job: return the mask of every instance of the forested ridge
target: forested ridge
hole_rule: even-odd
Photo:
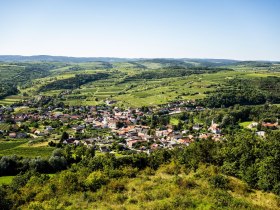
[[[179,66],[172,66],[174,67],[170,68],[167,67],[163,69],[154,70],[150,71],[144,71],[138,74],[126,78],[125,81],[128,81],[138,79],[159,79],[166,78],[179,77],[188,76],[194,74],[213,73],[224,70],[230,70],[232,69],[223,68],[219,68],[201,67],[183,68]]]
[[[25,87],[29,86],[32,82],[35,79],[45,77],[49,75],[50,75],[50,70],[56,68],[57,66],[58,65],[47,63],[9,63],[4,65],[0,65],[0,99],[7,97],[5,96],[13,95],[18,93],[18,86]]]
[[[82,85],[86,84],[90,82],[96,81],[102,79],[106,79],[109,75],[110,74],[102,73],[98,73],[94,74],[78,74],[71,78],[58,80],[50,83],[46,85],[41,87],[38,92],[43,91],[59,89],[73,89],[78,88]]]

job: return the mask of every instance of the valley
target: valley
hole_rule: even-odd
[[[13,62],[5,60],[0,63],[1,92],[0,109],[0,193],[4,208],[43,209],[53,209],[54,206],[89,209],[93,206],[98,209],[143,209],[198,209],[278,209],[279,191],[278,162],[280,126],[278,120],[280,116],[280,71],[278,62],[245,62],[228,60],[150,59],[107,61],[65,61],[61,58],[57,61],[35,61]],[[31,196],[26,198],[21,192],[25,192]],[[18,198],[14,204],[10,203],[14,197]],[[158,191],[167,186],[169,190]]]

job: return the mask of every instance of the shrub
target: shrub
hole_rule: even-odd
[[[54,171],[57,172],[55,171],[60,171],[66,169],[67,167],[67,162],[65,158],[60,156],[54,156],[49,159],[49,163]]]
[[[276,195],[280,196],[280,182],[278,182],[273,188],[273,193],[278,194]]]
[[[173,199],[172,204],[173,208],[176,209],[183,209],[196,208],[196,206],[194,202],[188,197],[187,196],[185,197],[181,197],[177,196]]]
[[[55,149],[52,153],[52,156],[55,157],[55,156],[60,157],[64,156],[63,155],[63,149],[57,148],[59,149]]]
[[[228,192],[220,190],[216,191],[215,191],[213,195],[215,200],[215,206],[217,207],[221,207],[225,208],[225,207],[229,206],[232,201],[232,197]]]
[[[142,172],[144,175],[149,176],[155,175],[155,170],[149,167],[146,167]]]
[[[40,210],[44,209],[42,203],[37,201],[34,201],[30,203],[27,208],[29,210]]]
[[[171,175],[179,174],[180,170],[180,166],[173,161],[167,165],[161,166],[160,169],[161,172]]]
[[[11,208],[12,206],[12,201],[7,198],[7,194],[5,190],[0,186],[0,205],[2,210],[7,210]]]
[[[85,186],[89,188],[91,191],[95,191],[100,188],[101,188],[102,185],[105,185],[108,181],[108,177],[107,179],[101,171],[95,171],[93,172],[89,175],[85,181]]]
[[[209,180],[209,182],[212,187],[223,189],[228,189],[229,179],[222,175],[216,175],[212,176]]]
[[[50,165],[47,160],[43,159],[40,157],[32,159],[29,162],[29,167],[37,172],[42,173],[49,173],[50,171]]]
[[[126,189],[124,181],[118,180],[112,180],[107,186],[108,189],[116,193],[117,192],[119,193],[125,191]]]
[[[69,171],[63,171],[59,176],[59,187],[64,191],[70,193],[74,193],[76,191],[81,189],[81,186],[80,186],[77,174]]]

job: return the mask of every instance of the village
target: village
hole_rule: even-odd
[[[48,142],[48,146],[79,145],[84,145],[87,147],[93,147],[101,152],[121,153],[126,154],[133,152],[144,152],[149,153],[155,150],[163,148],[171,149],[177,147],[189,146],[193,142],[205,139],[211,139],[215,141],[222,141],[224,138],[223,132],[219,125],[212,120],[211,124],[207,126],[204,124],[196,123],[186,129],[186,126],[174,126],[168,122],[158,125],[151,126],[151,122],[147,123],[147,118],[151,118],[154,113],[159,113],[163,116],[175,116],[185,112],[200,112],[206,109],[200,106],[196,106],[194,101],[189,101],[173,102],[157,108],[153,107],[131,108],[125,109],[114,106],[115,101],[106,100],[104,105],[96,106],[82,106],[70,107],[60,103],[53,105],[43,106],[37,104],[50,101],[45,97],[41,97],[36,100],[27,101],[17,105],[7,107],[3,106],[0,109],[0,125],[9,125],[4,129],[0,130],[1,138],[8,139],[20,139],[29,138],[31,143],[37,140]],[[275,124],[271,123],[263,122],[262,126],[271,128],[272,127],[279,129],[278,120]],[[248,129],[254,129],[259,125],[256,121],[248,125]],[[265,131],[255,131],[258,136],[265,138]],[[183,123],[187,123],[189,119],[184,119]]]

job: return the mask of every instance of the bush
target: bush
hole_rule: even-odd
[[[59,187],[64,191],[70,193],[70,194],[75,192],[79,190],[81,190],[81,183],[80,185],[77,173],[69,172],[71,171],[67,170],[62,172],[61,173],[59,176]]]
[[[12,201],[10,200],[6,197],[7,195],[6,190],[5,192],[4,187],[3,189],[1,185],[0,188],[0,206],[2,210],[6,210],[11,209],[12,205]]]
[[[187,209],[191,208],[192,209],[196,208],[196,205],[188,196],[184,197],[180,197],[178,196],[174,198],[172,202],[172,205],[174,209]]]
[[[18,158],[15,156],[3,156],[0,161],[0,176],[11,175],[15,175],[17,172]]]
[[[209,179],[209,181],[210,185],[215,188],[226,189],[228,189],[229,179],[222,175],[215,175],[213,176]]]
[[[115,193],[119,193],[125,191],[126,189],[124,181],[118,180],[112,180],[107,186],[107,188]]]
[[[179,174],[180,170],[180,166],[173,161],[171,162],[167,165],[165,165],[161,166],[159,170],[164,173],[171,175]]]
[[[85,186],[91,190],[91,191],[95,191],[100,188],[102,187],[100,186],[107,184],[108,180],[108,178],[104,176],[104,174],[100,171],[95,171],[93,172],[89,175],[85,181]]]
[[[272,192],[273,190],[273,194],[274,193],[279,196],[280,196],[280,182],[278,182],[273,188]]]
[[[54,156],[49,159],[49,163],[53,170],[55,172],[63,170],[67,168],[67,162],[65,158],[63,157],[58,156]]]
[[[63,149],[55,149],[52,153],[53,158],[54,156],[61,157],[63,156]]]
[[[37,157],[39,158],[31,159],[29,162],[30,169],[32,169],[36,171],[36,172],[43,173],[48,173],[52,170],[51,169],[50,165],[47,160],[40,158],[42,157]]]
[[[232,197],[228,192],[220,190],[216,191],[215,191],[213,195],[215,200],[215,205],[216,207],[220,207],[224,208],[228,206],[229,206],[232,201]]]

